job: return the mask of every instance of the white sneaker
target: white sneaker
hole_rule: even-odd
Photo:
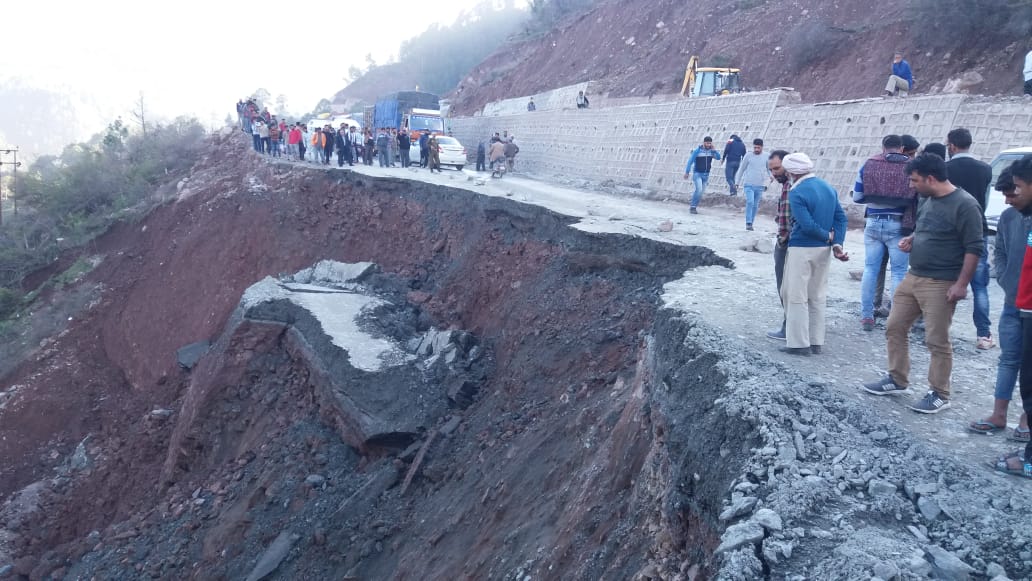
[[[995,343],[991,336],[987,336],[985,337],[978,337],[976,345],[977,349],[984,350],[988,350],[994,347]]]

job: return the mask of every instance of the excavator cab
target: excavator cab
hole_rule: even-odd
[[[698,67],[698,57],[693,56],[689,61],[686,71],[685,79],[681,92],[682,96],[696,97],[722,95],[739,92],[742,90],[740,80],[740,69],[723,67]]]

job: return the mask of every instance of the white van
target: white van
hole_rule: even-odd
[[[999,217],[1007,207],[1002,193],[996,190],[994,186],[1002,171],[1017,160],[1028,154],[1032,154],[1032,146],[1005,150],[999,153],[990,163],[993,173],[993,177],[986,200],[986,209],[985,214],[988,225],[989,235],[995,235]]]

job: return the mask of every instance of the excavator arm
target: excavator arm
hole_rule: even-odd
[[[685,76],[681,91],[681,96],[691,95],[694,88],[696,77],[696,73],[698,65],[698,56],[692,56],[689,60],[686,69]]]

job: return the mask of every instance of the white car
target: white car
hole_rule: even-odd
[[[467,163],[467,151],[455,137],[445,136],[438,136],[437,139],[440,149],[440,164],[443,166],[450,165],[461,171]]]
[[[1007,207],[1002,193],[994,189],[996,182],[1003,170],[1011,165],[1014,161],[1032,153],[1032,147],[1022,147],[1002,151],[990,163],[993,172],[993,176],[987,197],[985,214],[990,235],[995,235],[999,217]]]

